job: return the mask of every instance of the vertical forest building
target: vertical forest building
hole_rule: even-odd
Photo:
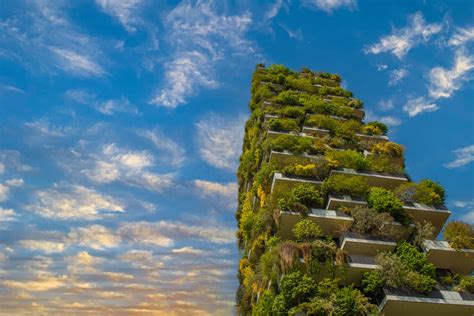
[[[238,173],[239,185],[239,204],[236,216],[238,223],[238,241],[241,257],[238,274],[240,285],[236,296],[238,313],[242,315],[464,315],[474,315],[474,239],[472,226],[459,220],[446,223],[451,213],[445,206],[445,190],[437,183],[427,179],[414,183],[404,170],[404,148],[387,137],[387,127],[379,122],[364,122],[363,102],[340,86],[341,79],[338,75],[306,69],[296,72],[279,65],[258,65],[252,79],[250,107],[251,115],[246,123],[243,147]]]

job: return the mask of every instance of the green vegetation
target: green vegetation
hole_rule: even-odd
[[[444,239],[449,242],[450,246],[456,249],[474,249],[474,230],[473,226],[467,223],[460,221],[450,221],[445,227],[443,235]]]
[[[403,203],[419,203],[435,206],[445,203],[445,191],[438,183],[425,179],[417,183],[410,182],[393,189],[370,186],[365,177],[330,171],[343,168],[364,172],[404,174],[404,147],[378,136],[387,135],[387,126],[380,122],[363,123],[363,101],[351,97],[352,93],[340,87],[341,78],[334,74],[314,72],[308,69],[293,71],[281,65],[264,66],[258,65],[252,79],[251,98],[249,105],[251,115],[246,123],[239,169],[237,173],[239,189],[236,217],[238,221],[237,239],[241,256],[238,274],[240,285],[237,295],[238,315],[376,315],[376,308],[364,294],[375,292],[384,285],[430,293],[436,283],[434,267],[419,249],[425,239],[435,239],[433,224],[429,222],[419,223],[408,217],[404,210]],[[361,233],[371,238],[388,238],[399,243],[393,252],[377,254],[376,261],[382,268],[365,274],[362,280],[363,293],[347,282],[349,265],[354,255],[338,248],[339,232]],[[469,224],[454,222],[445,229],[444,237],[456,249],[473,246],[473,229]],[[322,209],[328,200],[329,195],[335,196],[341,201],[337,209],[352,217],[353,223],[338,224],[333,229],[315,213],[327,214],[328,221],[333,213],[310,209]],[[472,291],[473,277],[453,276],[451,282],[453,290]],[[283,178],[274,178],[276,172],[284,174]],[[409,235],[408,242],[400,239]]]

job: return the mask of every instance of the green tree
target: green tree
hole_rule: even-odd
[[[313,222],[309,219],[303,219],[300,221],[294,226],[293,231],[295,238],[297,242],[311,242],[319,238],[323,235],[322,231],[318,225]]]
[[[462,221],[450,221],[445,227],[443,235],[444,239],[449,242],[450,246],[456,249],[464,249],[462,248],[473,249],[474,247],[474,226]]]

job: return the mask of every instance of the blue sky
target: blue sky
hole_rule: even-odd
[[[389,136],[406,147],[407,170],[414,180],[430,177],[446,187],[452,218],[474,222],[474,187],[472,182],[474,165],[473,89],[474,63],[474,4],[470,1],[357,1],[353,0],[192,2],[135,0],[133,1],[1,1],[0,13],[0,310],[10,313],[101,313],[157,315],[228,314],[233,310],[238,255],[235,243],[236,171],[241,146],[252,73],[257,62],[284,64],[293,69],[304,67],[341,74],[344,86],[365,102],[368,120],[378,119],[392,127]]]

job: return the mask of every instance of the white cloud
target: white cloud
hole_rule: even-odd
[[[403,110],[408,113],[409,117],[413,117],[424,112],[432,112],[437,110],[438,106],[434,103],[431,101],[425,99],[425,97],[421,97],[415,98],[410,97],[407,102],[403,107]]]
[[[112,115],[115,113],[128,113],[137,114],[138,112],[137,108],[127,98],[123,97],[116,99],[99,100],[96,94],[90,93],[84,90],[79,89],[67,90],[64,96],[68,99],[80,104],[86,105],[93,108],[97,111],[105,115]]]
[[[147,151],[132,151],[117,147],[115,144],[107,144],[102,147],[102,152],[94,156],[94,166],[91,168],[86,168],[81,172],[92,180],[99,183],[109,183],[115,181],[120,181],[129,185],[145,188],[154,191],[159,192],[173,185],[173,174],[156,174],[147,170],[154,165],[154,160],[152,155]]]
[[[106,63],[99,45],[105,40],[98,41],[84,33],[69,20],[67,11],[68,7],[63,1],[31,1],[26,4],[12,7],[11,18],[4,19],[0,25],[0,31],[3,35],[0,39],[1,47],[8,47],[5,57],[20,63],[30,72],[37,73],[44,73],[55,75],[60,71],[78,77],[97,77],[107,75],[106,71],[102,66]]]
[[[123,212],[123,208],[122,204],[111,197],[85,187],[77,185],[67,185],[41,191],[38,191],[34,194],[35,198],[35,202],[27,206],[28,209],[43,217],[64,220],[72,220],[76,219],[87,220],[92,220],[110,216],[118,212]]]
[[[24,123],[24,125],[34,130],[35,134],[39,134],[43,136],[50,137],[64,137],[68,135],[70,133],[71,129],[67,127],[60,127],[53,124],[48,120],[43,118],[42,119],[34,120],[33,121]]]
[[[394,107],[394,103],[393,99],[389,99],[385,100],[386,99],[381,99],[377,104],[378,108],[383,111],[387,111],[393,109]]]
[[[238,160],[240,155],[243,138],[245,119],[243,116],[238,117],[235,119],[228,119],[211,114],[204,120],[199,121],[197,124],[197,140],[201,157],[204,160],[209,164],[215,167],[223,169],[233,170],[237,168]]]
[[[170,43],[175,49],[174,58],[165,65],[164,85],[155,94],[149,102],[155,105],[173,108],[186,103],[187,98],[193,95],[201,88],[213,89],[218,87],[218,83],[214,78],[214,68],[220,60],[224,60],[228,54],[243,55],[253,51],[249,42],[245,39],[244,35],[252,21],[249,13],[232,16],[220,15],[215,11],[213,2],[198,1],[194,4],[183,2],[173,9],[165,18],[165,24],[169,26],[168,37]]]
[[[388,67],[388,65],[384,64],[379,64],[377,65],[376,66],[378,71],[385,71]]]
[[[0,183],[0,201],[4,201],[8,199],[10,192],[11,188],[14,187],[18,187],[22,186],[24,182],[23,179],[17,178],[13,179],[11,179],[4,182],[5,183]]]
[[[32,250],[40,250],[46,253],[54,253],[63,252],[66,246],[63,242],[52,241],[44,240],[22,240],[21,242],[20,240],[20,245],[24,248]]]
[[[281,9],[283,5],[283,0],[276,0],[265,13],[264,17],[265,21],[271,20],[272,19],[277,16]]]
[[[351,10],[355,9],[357,7],[357,3],[356,0],[308,0],[305,2],[327,13],[331,13],[334,11],[345,7]]]
[[[431,70],[428,75],[429,83],[429,92],[430,96],[436,99],[441,98],[449,98],[457,90],[461,89],[463,83],[472,79],[472,76],[469,76],[470,72],[474,69],[474,56],[468,55],[461,50],[456,53],[452,69],[448,69],[441,67],[436,67]]]
[[[8,222],[15,221],[17,220],[17,216],[16,212],[12,209],[7,209],[0,207],[0,223],[3,222]],[[0,195],[1,197],[1,192],[0,191]],[[0,199],[1,201],[1,198]]]
[[[397,126],[401,124],[401,120],[400,119],[393,116],[389,116],[387,115],[383,116],[379,116],[375,114],[369,110],[366,110],[366,114],[365,117],[366,121],[379,121],[387,125],[388,126]]]
[[[133,25],[137,23],[137,9],[142,2],[142,0],[96,0],[97,5],[101,7],[104,12],[116,18],[123,26],[128,32],[134,32],[137,30]]]
[[[474,200],[469,200],[471,201],[454,201],[454,205],[458,207],[466,209],[466,210],[462,216],[461,215],[461,220],[462,220],[474,225]]]
[[[53,47],[50,48],[53,53],[57,55],[57,67],[62,70],[69,73],[82,77],[98,77],[102,76],[106,74],[105,70],[97,63],[93,60],[91,56],[81,54],[81,53],[69,49]]]
[[[453,152],[455,156],[455,160],[445,165],[446,168],[456,168],[467,165],[473,161],[474,161],[474,145],[470,145],[459,149],[454,150]]]
[[[186,247],[178,248],[172,250],[171,252],[175,254],[182,254],[197,255],[201,255],[205,253],[203,250],[197,249],[193,247],[189,246]]]
[[[406,77],[410,74],[409,73],[408,69],[402,67],[402,68],[395,69],[392,71],[390,73],[389,85],[391,86],[395,85],[399,83]]]
[[[99,250],[103,250],[107,248],[112,248],[116,247],[120,244],[121,240],[120,236],[113,231],[101,225],[92,225],[92,226],[76,228],[69,232],[68,237],[68,243],[71,245],[78,245],[89,248]]]
[[[120,282],[129,281],[134,279],[134,276],[130,274],[123,273],[117,272],[101,272],[100,275],[103,276],[109,280],[115,282]]]
[[[207,223],[200,225],[191,225],[177,221],[170,221],[148,222],[141,221],[123,224],[119,229],[119,234],[125,239],[138,244],[148,244],[157,245],[163,247],[169,247],[173,246],[175,240],[191,239],[192,240],[203,240],[221,244],[231,243],[235,241],[235,234],[234,229],[213,223]]]
[[[453,46],[462,46],[469,42],[474,40],[474,27],[470,27],[466,28],[458,28],[456,34],[455,34],[449,39],[448,44],[448,45]]]
[[[169,163],[174,166],[181,166],[185,159],[185,150],[181,147],[175,142],[162,133],[158,128],[151,130],[145,130],[139,131],[140,135],[150,140],[155,146],[163,155],[161,156],[162,160]]]
[[[154,223],[142,222],[136,222],[132,223],[128,223],[121,226],[119,230],[120,235],[125,239],[135,243],[142,244],[150,244],[159,246],[164,247],[169,247],[173,246],[173,240],[164,235],[162,231]]]
[[[225,184],[203,180],[194,180],[194,184],[199,191],[199,192],[206,196],[211,196],[216,195],[221,196],[228,199],[235,199],[237,195],[237,183],[232,182]]]
[[[401,59],[407,54],[409,50],[415,47],[421,43],[426,42],[434,35],[438,33],[442,30],[442,24],[427,24],[424,19],[422,13],[418,12],[408,18],[409,24],[407,27],[399,29],[394,29],[391,35],[384,36],[380,40],[380,42],[367,47],[364,50],[365,53],[379,54],[385,52],[391,53]]]

